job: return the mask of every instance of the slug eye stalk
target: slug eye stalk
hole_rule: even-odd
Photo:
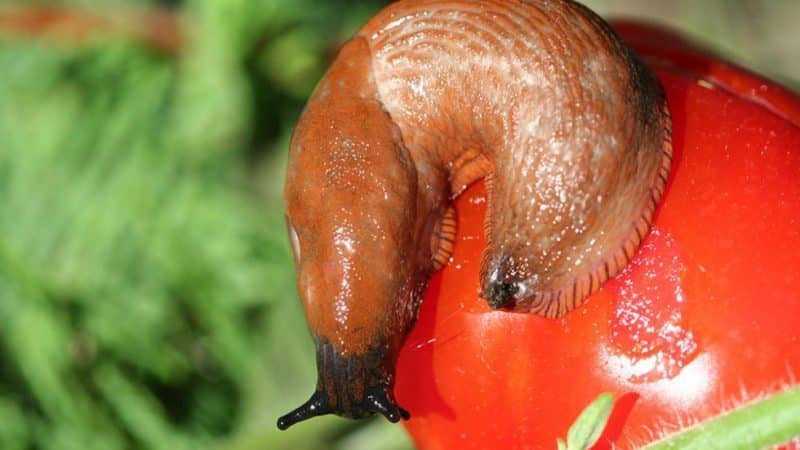
[[[285,430],[295,424],[309,419],[313,417],[329,414],[333,412],[329,407],[324,394],[320,392],[315,392],[307,402],[289,413],[279,418],[277,422],[277,427],[281,430]]]

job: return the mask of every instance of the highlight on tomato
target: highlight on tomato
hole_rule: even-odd
[[[593,448],[636,448],[715,417],[727,415],[728,437],[746,445],[748,436],[762,434],[781,424],[784,441],[799,437],[797,379],[800,368],[800,129],[800,98],[785,88],[709,54],[670,32],[634,22],[612,23],[629,45],[655,70],[666,90],[673,119],[674,161],[668,185],[650,233],[628,267],[576,310],[559,320],[492,310],[478,296],[478,272],[482,250],[486,192],[479,182],[456,200],[458,236],[452,259],[431,281],[417,324],[406,342],[398,362],[396,397],[413,415],[405,425],[420,450],[554,448],[583,410],[605,391],[615,398],[608,422]],[[748,419],[728,414],[742,405],[762,398],[773,399],[772,407]]]

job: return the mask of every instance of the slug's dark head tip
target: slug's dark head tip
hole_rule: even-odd
[[[289,413],[279,418],[277,422],[278,429],[285,430],[296,423],[318,416],[328,414],[333,412],[328,405],[326,397],[322,392],[315,392],[307,402]]]
[[[513,283],[498,281],[489,283],[483,294],[484,297],[492,308],[498,309],[512,306],[514,296],[518,290],[517,286]]]
[[[306,403],[278,420],[277,425],[279,429],[284,430],[296,423],[321,415],[332,414],[354,419],[366,418],[376,414],[381,414],[391,422],[410,419],[409,413],[397,404],[392,394],[393,386],[391,371],[386,364],[386,357],[381,350],[371,350],[359,355],[344,355],[337,351],[329,342],[319,342],[317,346],[318,384],[316,391]]]

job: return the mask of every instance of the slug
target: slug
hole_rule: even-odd
[[[312,95],[298,123],[291,142],[285,191],[288,230],[298,277],[299,293],[316,346],[318,381],[315,392],[306,403],[277,421],[281,429],[314,416],[331,413],[358,419],[378,413],[395,422],[410,415],[395,402],[392,391],[396,355],[415,320],[430,275],[447,263],[455,235],[455,215],[450,202],[471,183],[485,177],[489,195],[485,231],[488,243],[481,264],[481,295],[491,307],[557,318],[575,308],[626,265],[649,230],[653,215],[665,188],[671,161],[671,122],[662,85],[601,18],[583,6],[568,0],[447,0],[396,1],[373,17],[342,49]]]

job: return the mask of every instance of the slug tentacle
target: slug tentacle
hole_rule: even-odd
[[[279,418],[277,422],[277,427],[281,430],[286,430],[291,426],[302,421],[307,420],[313,417],[329,414],[333,412],[329,407],[324,393],[316,391],[309,400],[299,407],[287,414]]]
[[[601,18],[570,0],[513,1],[509,0],[421,0],[395,2],[369,21],[353,40],[346,44],[311,98],[293,136],[286,187],[287,219],[296,260],[301,298],[317,345],[319,380],[316,393],[302,407],[280,420],[283,427],[323,411],[356,418],[379,412],[392,421],[408,416],[392,399],[394,361],[415,317],[430,274],[447,263],[455,236],[454,212],[448,201],[484,176],[489,194],[485,228],[487,247],[481,263],[481,293],[492,307],[559,317],[575,308],[626,265],[648,232],[668,179],[671,160],[671,121],[662,88],[650,71],[635,57]]]

